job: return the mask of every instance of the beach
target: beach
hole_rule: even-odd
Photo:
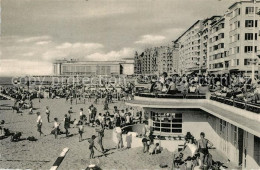
[[[71,106],[69,102],[65,103],[65,99],[42,99],[40,104],[38,100],[33,100],[35,110],[33,115],[28,114],[29,110],[23,110],[22,115],[7,109],[14,104],[13,102],[8,100],[1,100],[0,105],[2,110],[0,110],[0,120],[5,120],[4,128],[8,128],[12,131],[17,131],[22,132],[21,142],[11,142],[10,137],[0,140],[1,150],[1,155],[0,160],[1,168],[8,169],[50,169],[52,165],[65,147],[70,148],[59,168],[60,169],[85,169],[89,164],[94,163],[98,165],[103,169],[159,169],[159,164],[163,163],[171,167],[172,158],[173,154],[165,149],[161,154],[155,155],[148,155],[147,153],[143,153],[141,148],[117,150],[116,145],[112,140],[112,130],[106,130],[105,133],[103,142],[104,148],[108,150],[105,157],[97,151],[95,151],[96,158],[90,161],[89,157],[88,140],[95,132],[94,128],[89,127],[85,127],[85,131],[83,135],[83,141],[79,143],[78,128],[70,128],[69,131],[73,136],[66,138],[65,134],[59,135],[57,140],[54,135],[50,135],[53,125],[53,120],[56,116],[59,120],[63,120],[64,116]],[[92,102],[86,102],[86,104],[72,104],[73,110],[72,119],[79,119],[79,112],[80,108],[83,108],[85,113]],[[41,113],[43,121],[42,131],[47,136],[39,136],[36,125],[36,121],[37,117],[35,113],[39,111]],[[51,122],[48,124],[45,112],[45,106],[49,106],[51,112],[50,117]],[[108,105],[111,112],[115,104],[120,109],[126,106],[121,102],[117,102]],[[97,107],[97,113],[104,113],[102,104],[93,105]],[[30,136],[35,136],[38,140],[34,142],[32,141],[22,140]],[[64,130],[63,126],[63,122],[61,122],[61,129]]]

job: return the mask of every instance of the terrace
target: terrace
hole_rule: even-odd
[[[212,95],[210,101],[206,95],[207,94],[187,94],[186,98],[181,97],[181,94],[169,95],[171,94],[164,94],[142,93],[138,93],[134,98],[134,100],[128,101],[127,100],[126,105],[134,106],[138,106],[143,108],[164,109],[199,109],[212,115],[228,122],[257,136],[260,136],[259,115],[249,109],[254,106],[247,104],[242,110],[239,106],[245,104],[237,101],[235,101],[235,106],[230,104],[232,101],[228,100],[230,103],[228,104],[221,102],[212,100]],[[225,99],[220,99],[223,100]]]

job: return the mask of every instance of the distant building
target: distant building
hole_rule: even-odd
[[[82,76],[95,75],[122,75],[120,74],[130,75],[134,74],[134,60],[129,58],[126,59],[121,61],[87,61],[69,60],[63,59],[65,60],[57,60],[53,63],[54,69],[54,75],[78,75]]]
[[[157,74],[161,74],[164,72],[168,72],[166,73],[172,74],[176,73],[177,67],[178,67],[178,63],[177,52],[175,48],[170,46],[159,46],[161,47],[146,48],[139,56],[137,52],[136,51],[135,58],[135,74],[151,75],[154,74],[159,75]]]
[[[178,44],[178,49],[179,55],[178,53],[179,61],[178,59],[179,67],[179,74],[189,74],[193,72],[199,72],[200,68],[199,57],[200,59],[201,53],[200,54],[201,47],[200,32],[202,28],[202,20],[198,20],[176,40],[175,39],[174,44]]]

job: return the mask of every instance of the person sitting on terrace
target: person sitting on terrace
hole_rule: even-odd
[[[214,84],[210,90],[210,92],[214,92],[222,90],[221,89],[221,85],[220,81],[217,81],[215,86]]]
[[[194,80],[189,87],[189,92],[192,93],[196,93],[198,89],[197,88],[196,82]]]
[[[159,79],[159,81],[161,84],[165,84],[165,81],[168,75],[166,72],[163,72]]]
[[[245,94],[243,99],[245,102],[249,102],[256,103],[260,100],[260,84],[256,85],[258,86],[251,87],[253,88],[248,92]]]
[[[169,85],[167,93],[170,94],[174,94],[178,92],[177,88],[176,87],[176,83],[174,79],[174,82],[171,78],[167,79],[169,80]]]

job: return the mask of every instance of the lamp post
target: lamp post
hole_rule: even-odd
[[[256,20],[256,15],[259,15],[260,13],[260,12],[256,12],[256,0],[253,0],[254,8],[254,14],[253,27],[254,25],[253,34],[253,41],[252,56],[252,63],[251,61],[252,65],[252,78],[251,76],[252,80],[252,83],[254,83],[255,75],[255,66],[257,62],[256,61],[257,59],[255,57],[255,51],[256,53],[255,48],[255,40],[256,36],[255,38],[256,27],[256,23],[255,20],[256,22],[255,18]]]

